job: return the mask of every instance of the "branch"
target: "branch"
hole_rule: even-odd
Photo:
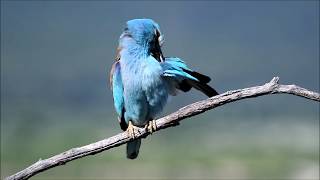
[[[181,120],[188,118],[225,104],[243,99],[256,97],[271,94],[290,94],[306,98],[312,100],[320,102],[320,93],[313,92],[295,85],[284,85],[278,84],[279,78],[275,76],[271,81],[261,86],[258,86],[230,91],[224,93],[186,106],[171,114],[161,118],[156,121],[157,131],[170,127],[178,125]],[[127,143],[132,140],[125,131],[116,135],[94,143],[80,147],[74,148],[44,160],[40,160],[23,170],[6,178],[6,180],[18,180],[27,179],[43,171],[53,168],[53,167],[63,165],[70,161],[90,155],[92,155]],[[140,132],[136,132],[136,138],[145,138],[150,134],[144,128],[140,128]]]

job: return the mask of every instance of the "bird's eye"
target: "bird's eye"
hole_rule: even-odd
[[[129,30],[127,26],[124,30],[124,31],[128,31]]]

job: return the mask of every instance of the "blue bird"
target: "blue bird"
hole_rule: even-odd
[[[141,139],[135,139],[135,131],[138,131],[137,127],[145,127],[151,133],[156,130],[155,118],[162,110],[165,105],[169,95],[175,96],[179,90],[185,92],[189,91],[193,87],[210,97],[217,95],[217,91],[212,88],[207,84],[211,79],[207,76],[199,73],[188,68],[184,61],[175,57],[164,57],[162,53],[161,48],[164,39],[159,26],[156,22],[150,19],[134,19],[127,22],[124,30],[119,39],[119,44],[115,61],[112,67],[110,75],[110,83],[113,94],[114,105],[117,113],[120,126],[123,131],[127,131],[134,140],[127,143],[127,158],[134,159],[138,156],[141,143]]]

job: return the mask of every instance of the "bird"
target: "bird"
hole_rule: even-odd
[[[152,19],[133,19],[126,22],[125,28],[119,38],[119,44],[116,50],[116,56],[110,72],[110,86],[112,91],[114,106],[117,114],[120,127],[123,131],[127,131],[128,135],[134,140],[127,142],[126,153],[127,159],[136,159],[139,153],[141,143],[141,139],[135,138],[135,133],[141,128],[145,128],[150,133],[154,132],[157,128],[155,119],[163,109],[169,96],[173,96],[177,95],[179,91],[188,92],[191,88],[195,88],[209,97],[217,95],[219,93],[208,84],[211,79],[207,76],[193,70],[189,68],[183,60],[177,57],[165,57],[161,51],[164,41],[164,36],[160,30],[160,26]]]

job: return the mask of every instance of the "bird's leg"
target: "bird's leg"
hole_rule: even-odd
[[[133,125],[132,122],[133,121],[129,121],[128,127],[126,131],[128,132],[129,137],[133,138],[134,140],[136,138],[135,134],[136,132],[140,133],[139,128],[139,127]]]
[[[157,127],[156,126],[156,120],[152,120],[148,121],[148,124],[146,125],[147,131],[151,134],[156,131]]]

